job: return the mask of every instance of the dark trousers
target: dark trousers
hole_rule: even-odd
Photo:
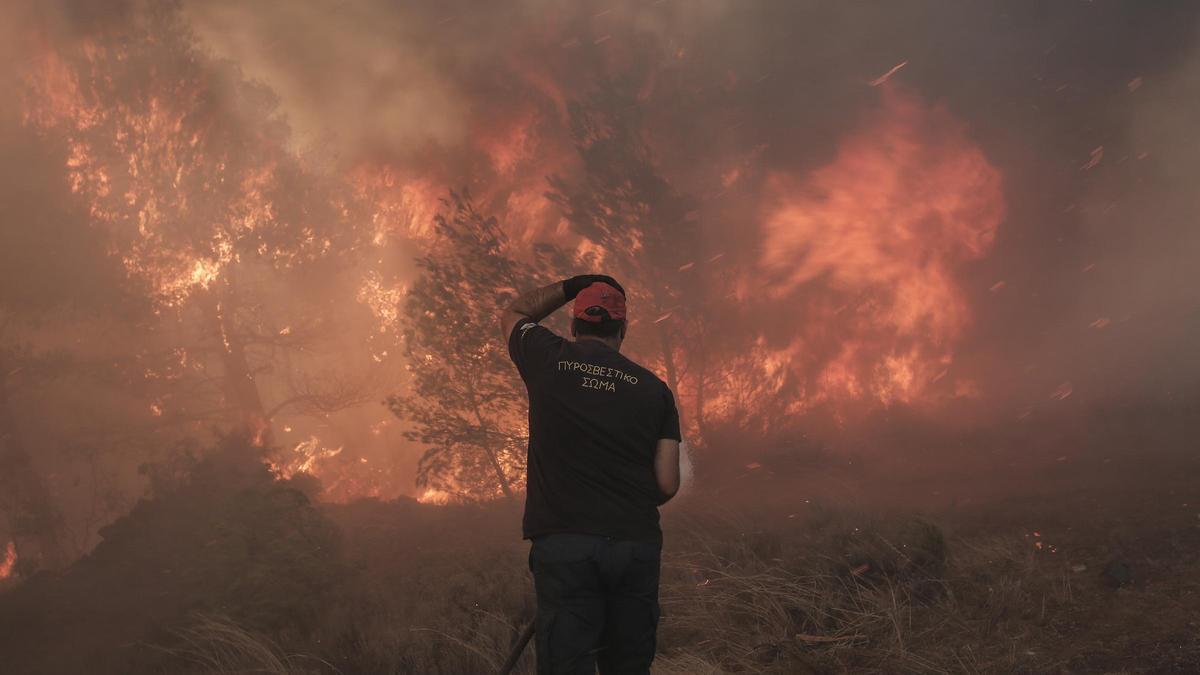
[[[658,592],[660,572],[661,544],[616,540],[601,536],[577,534],[550,534],[534,538],[529,557],[529,565],[534,577],[537,605],[535,636],[538,674],[595,674],[597,665],[602,675],[626,675],[647,674],[655,653],[657,624],[659,617]]]

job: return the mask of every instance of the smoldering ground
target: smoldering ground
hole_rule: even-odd
[[[75,636],[119,671],[129,643],[174,649],[137,663],[169,669],[189,638],[207,645],[229,624],[348,671],[479,668],[507,646],[509,628],[529,610],[512,546],[469,538],[453,547],[504,550],[498,568],[457,562],[434,544],[437,523],[515,533],[515,521],[479,458],[489,447],[461,429],[496,439],[503,475],[519,486],[522,418],[500,355],[482,338],[452,345],[477,361],[461,370],[442,334],[494,334],[453,309],[498,303],[510,289],[582,264],[614,271],[633,291],[629,352],[672,381],[696,457],[692,511],[708,500],[740,514],[719,525],[682,507],[668,518],[699,518],[696,538],[731,532],[748,547],[699,561],[697,543],[677,549],[678,595],[729,623],[755,625],[764,648],[705,633],[703,613],[680,606],[667,648],[677,668],[767,669],[808,659],[812,668],[872,667],[911,652],[903,668],[1002,669],[1017,663],[989,651],[984,661],[881,641],[877,623],[803,621],[778,595],[778,616],[689,594],[707,579],[741,584],[761,573],[800,594],[799,577],[840,578],[864,564],[936,610],[920,616],[1019,634],[1039,583],[1065,615],[1099,609],[1070,602],[1037,530],[1098,515],[1073,544],[1088,569],[1173,537],[1179,548],[1152,554],[1159,584],[1187,545],[1186,508],[1198,370],[1195,202],[1188,181],[1196,166],[1196,10],[1190,3],[558,3],[394,3],[367,1],[297,3],[12,3],[5,9],[3,135],[3,362],[4,570],[28,637],[31,670],[50,652],[69,606],[86,606]],[[921,528],[804,511],[816,502],[824,509],[932,509],[955,549],[1015,561],[1005,580],[1024,589],[990,601],[1006,619],[955,614],[919,580],[1001,575],[963,552],[962,567],[906,567],[903,558],[851,550],[855,528],[938,553]],[[373,622],[334,637],[325,577],[387,591]],[[504,243],[467,249],[434,223],[439,212],[463,233],[479,223],[439,201],[455,189],[495,223]],[[88,590],[152,567],[173,571],[122,601],[112,635],[95,629],[114,598]],[[501,401],[469,426],[451,414],[474,371]],[[1023,667],[1085,667],[1079,651],[1053,656],[1037,645]],[[850,565],[779,567],[808,548]],[[360,503],[406,496],[483,507]],[[257,514],[248,530],[197,513]],[[276,609],[257,615],[237,599],[244,587]],[[237,446],[270,469],[220,463]],[[421,257],[461,274],[451,287]],[[264,651],[283,668],[323,668]],[[1132,536],[1138,517],[1165,523]],[[450,584],[422,603],[432,577]],[[486,648],[453,623],[475,626]],[[147,636],[144,617],[169,628]],[[207,489],[230,471],[229,490]],[[216,590],[212,575],[241,580]],[[167,597],[153,608],[130,597]],[[382,560],[404,559],[388,577]]]

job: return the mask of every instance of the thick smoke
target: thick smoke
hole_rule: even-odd
[[[1192,210],[1172,176],[1184,176],[1195,150],[1179,140],[1192,100],[1183,52],[1195,24],[1187,7],[1176,2],[1142,8],[1116,2],[1084,7],[1045,7],[1033,2],[993,7],[914,3],[877,5],[698,3],[582,3],[530,2],[514,5],[362,3],[193,3],[184,8],[204,43],[277,91],[300,140],[329,142],[347,163],[368,156],[453,180],[533,181],[570,163],[564,128],[565,103],[606,77],[632,80],[647,108],[648,135],[666,175],[685,189],[710,192],[734,174],[748,200],[733,197],[710,207],[750,212],[713,217],[714,249],[771,246],[758,238],[755,183],[778,169],[802,175],[832,160],[839,143],[880,101],[868,83],[903,62],[892,81],[957,115],[1004,177],[1009,213],[990,259],[958,271],[972,302],[982,390],[1021,408],[1044,400],[1064,382],[1071,382],[1075,397],[1112,392],[1133,378],[1156,379],[1144,366],[1089,368],[1105,351],[1155,353],[1159,339],[1178,345],[1188,320],[1168,321],[1172,313],[1187,315],[1187,285],[1162,258],[1188,260],[1185,223]],[[506,158],[486,153],[496,137],[511,143]],[[1143,313],[1170,327],[1136,328]],[[1159,364],[1155,374],[1178,376],[1180,369]],[[1102,146],[1102,160],[1083,169]],[[1006,376],[1014,367],[1030,377]]]
[[[375,234],[380,290],[410,282],[438,198],[450,187],[469,186],[519,245],[547,239],[575,247],[580,241],[544,194],[550,174],[574,181],[583,172],[572,136],[572,104],[610,87],[629,96],[654,165],[675,190],[695,198],[705,257],[682,264],[696,276],[695,320],[704,324],[743,391],[711,406],[717,417],[792,415],[821,409],[844,424],[850,410],[914,409],[936,425],[999,424],[1131,398],[1186,397],[1200,369],[1190,345],[1198,338],[1196,201],[1188,181],[1200,158],[1188,128],[1197,113],[1195,7],[1186,3],[832,3],[652,2],[395,3],[376,0],[320,2],[181,2],[177,10],[207,62],[200,69],[231,87],[244,78],[275,98],[290,129],[285,145],[313,172],[378,193],[389,214]],[[966,230],[988,242],[903,248],[896,242],[866,242],[891,268],[856,262],[871,283],[846,282],[830,222],[807,222],[807,242],[778,218],[780,199],[819,215],[833,189],[821,177],[872,175],[836,168],[852,145],[889,114],[888,91],[920,110],[919,139],[936,145],[950,135],[999,178],[968,183],[963,199],[999,189],[999,202]],[[115,44],[151,10],[147,4],[11,3],[3,27],[6,84],[28,76],[41,51],[72,50],[83,38]],[[284,420],[291,448],[316,437],[358,460],[387,466],[385,495],[410,491],[417,448],[403,442],[378,399],[403,381],[392,371],[372,384],[380,395],[322,421]],[[347,363],[361,373],[384,351],[372,336],[388,309],[362,301],[361,285],[349,274],[265,289],[276,301],[275,330],[298,330],[283,301],[298,290],[330,307],[358,307],[300,363],[323,378]],[[47,183],[66,179],[43,171],[55,148],[25,146],[22,113],[11,99],[5,113],[6,176],[32,165]],[[916,295],[933,276],[945,284],[916,302],[931,314],[953,303],[952,331],[933,318],[898,319],[904,330],[881,329],[875,313],[895,304],[894,288]],[[841,357],[847,402],[814,393]],[[921,384],[883,397],[870,378],[883,371]],[[66,200],[76,213],[74,247],[88,242],[87,206]],[[856,230],[859,236],[889,237],[887,210]],[[6,217],[6,242],[33,220],[23,211]],[[644,317],[633,332],[673,319],[665,314]],[[839,348],[854,337],[867,339],[856,357]],[[926,181],[922,164],[895,163]],[[832,259],[812,265],[814,251]]]

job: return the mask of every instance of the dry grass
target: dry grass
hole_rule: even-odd
[[[186,672],[209,675],[239,675],[251,673],[261,673],[271,675],[315,675],[320,673],[339,672],[333,665],[317,657],[285,653],[276,642],[269,637],[244,628],[229,618],[221,615],[198,614],[188,626],[170,632],[177,638],[175,646],[157,648],[188,666]]]
[[[1104,587],[1097,576],[1099,553],[1083,546],[1100,532],[1079,533],[1070,556],[1052,546],[1036,547],[1029,533],[1015,527],[961,527],[954,536],[924,519],[901,516],[874,517],[848,510],[813,508],[802,516],[752,517],[730,513],[674,514],[666,525],[658,656],[653,671],[659,675],[709,675],[743,673],[915,673],[1196,672],[1200,647],[1193,635],[1177,637],[1138,623],[1137,618],[1156,611],[1182,626],[1196,625],[1189,600],[1200,590],[1188,575],[1188,540],[1172,544],[1179,553],[1164,581],[1179,580],[1175,586],[1118,591]],[[512,513],[495,513],[456,529],[441,521],[434,530],[401,536],[377,524],[388,521],[384,504],[381,519],[365,529],[347,531],[352,561],[359,568],[338,603],[327,609],[313,635],[287,640],[287,648],[218,617],[203,617],[181,633],[172,653],[194,673],[379,673],[466,674],[496,672],[533,612],[532,586],[526,566],[527,544],[515,541],[504,528]],[[514,672],[534,673],[533,648],[528,648]],[[1076,571],[1089,555],[1089,574]]]
[[[726,513],[675,515],[666,525],[669,540],[664,551],[659,652],[653,671],[659,675],[737,673],[939,673],[1184,672],[1200,661],[1200,648],[1194,638],[1172,653],[1157,632],[1136,638],[1162,654],[1144,668],[1146,654],[1131,652],[1110,636],[1130,631],[1109,617],[1114,602],[1137,602],[1127,612],[1161,610],[1186,623],[1190,605],[1178,587],[1147,598],[1102,587],[1097,575],[1073,572],[1082,556],[1098,555],[1079,546],[1072,558],[1048,546],[1039,550],[1020,527],[964,528],[954,537],[924,519],[901,516],[874,517],[850,511],[814,508],[807,515],[769,521]],[[367,578],[374,578],[373,601],[344,635],[354,638],[329,658],[349,672],[406,673],[495,673],[534,608],[524,544],[501,543],[424,556],[403,567],[409,572],[380,580],[368,562]],[[533,673],[532,649],[527,650],[516,672]]]
[[[1087,476],[1053,466],[1054,490],[1019,493],[989,475],[970,485],[939,480],[922,484],[931,491],[953,484],[960,495],[990,487],[996,497],[949,503],[932,521],[894,512],[883,515],[817,505],[820,498],[796,499],[794,489],[769,491],[746,485],[741,499],[720,499],[743,510],[715,512],[677,503],[666,513],[657,673],[1200,673],[1200,623],[1194,608],[1200,589],[1194,561],[1200,556],[1200,489],[1193,480],[1200,462],[1191,455],[1142,475],[1142,458]],[[39,576],[0,596],[0,659],[11,673],[175,673],[470,674],[495,672],[533,614],[534,602],[517,502],[473,507],[430,507],[403,501],[310,506],[287,487],[236,464],[227,472],[211,467],[181,489],[144,503],[109,529],[95,553],[61,576]],[[516,672],[533,673],[533,650],[527,650]],[[911,484],[892,488],[905,499],[922,491]]]
[[[913,633],[911,609],[924,596],[942,594],[938,574],[945,567],[945,547],[939,530],[919,521],[902,523],[891,531],[864,517],[823,513],[815,519],[776,531],[763,530],[729,516],[692,518],[684,527],[678,542],[665,555],[662,600],[665,614],[661,632],[665,655],[689,653],[723,672],[824,672],[851,666],[860,670],[885,661],[890,671],[937,672],[941,669],[905,647]]]
[[[804,520],[788,521],[785,528],[765,529],[730,514],[694,515],[667,525],[670,533],[664,555],[661,601],[663,611],[655,673],[832,672],[960,672],[959,657],[931,658],[922,648],[929,628],[914,622],[914,612],[932,604],[945,604],[946,545],[939,529],[921,520],[899,519],[887,522],[836,511],[821,511]],[[364,602],[337,619],[337,659],[350,672],[493,673],[507,655],[523,624],[532,616],[533,603],[523,544],[509,544],[480,551],[464,549],[425,556],[402,576],[368,572],[372,585],[362,596]],[[527,650],[516,672],[532,673],[532,649]]]

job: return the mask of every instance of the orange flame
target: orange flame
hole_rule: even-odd
[[[3,560],[0,560],[0,580],[8,579],[13,574],[17,560],[17,554],[14,542],[10,541],[6,547]]]
[[[399,328],[401,306],[405,291],[404,286],[392,286],[385,283],[381,275],[377,272],[372,270],[367,273],[357,293],[357,300],[368,307],[377,320],[379,333],[397,332]]]
[[[275,207],[264,194],[277,179],[275,162],[269,158],[239,174],[228,169],[228,158],[206,142],[205,129],[195,121],[195,110],[207,87],[199,77],[186,75],[158,91],[151,82],[144,100],[114,95],[113,65],[130,59],[129,51],[84,40],[66,55],[45,48],[33,61],[35,65],[25,83],[24,120],[32,129],[62,133],[68,149],[66,164],[68,185],[87,202],[94,224],[111,229],[122,242],[119,254],[129,276],[148,280],[162,306],[178,306],[194,292],[211,287],[238,258],[236,243],[276,219]],[[327,242],[303,240],[294,251],[258,251],[284,268],[299,257],[320,250]],[[191,218],[212,230],[185,244],[172,240],[172,231]],[[214,220],[203,197],[228,182],[237,188],[219,202],[224,210],[222,217]],[[195,185],[204,185],[197,196]]]
[[[272,469],[281,479],[289,479],[300,473],[315,474],[320,464],[324,461],[340,455],[344,448],[340,446],[333,448],[325,447],[317,436],[313,435],[307,439],[298,443],[283,455],[279,457],[279,461],[271,464]]]
[[[446,505],[450,503],[452,497],[450,493],[432,488],[427,488],[417,499],[418,502],[426,504]]]
[[[799,311],[808,314],[793,342],[780,351],[792,368],[805,371],[814,390],[798,407],[826,400],[872,400],[884,404],[919,401],[953,361],[953,344],[970,322],[969,308],[954,276],[960,266],[987,254],[1005,211],[998,172],[969,139],[961,123],[942,107],[929,107],[913,96],[885,85],[880,109],[868,116],[862,129],[844,142],[831,163],[804,177],[776,174],[767,183],[776,203],[764,221],[768,246],[761,261],[780,302],[802,303],[805,289],[820,288],[819,298],[838,298],[834,303],[810,299]]]

